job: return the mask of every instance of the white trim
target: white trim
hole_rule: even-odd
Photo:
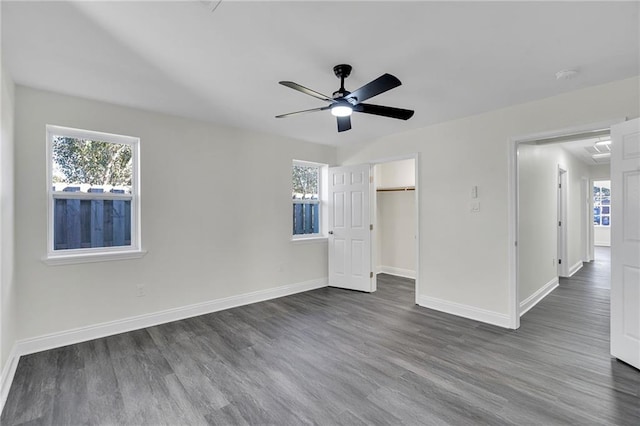
[[[418,304],[423,307],[481,322],[490,324],[505,328],[510,328],[510,319],[509,315],[483,309],[472,306],[461,304],[427,296],[418,296]]]
[[[262,290],[166,310],[93,325],[45,335],[16,342],[4,366],[0,380],[0,414],[3,409],[21,356],[42,351],[144,328],[237,307],[325,287],[328,283],[328,277]]]
[[[12,383],[16,372],[20,356],[17,351],[17,345],[14,345],[2,370],[2,373],[0,377],[0,413],[2,413]]]
[[[569,175],[568,168],[562,164],[557,164],[558,193],[557,194],[557,219],[562,225],[557,227],[557,259],[562,259],[562,263],[558,263],[558,275],[562,277],[566,277],[570,276],[568,272],[567,262],[568,258],[568,201],[569,197],[568,190]]]
[[[568,272],[568,276],[571,277],[581,269],[582,269],[583,265],[583,261],[581,260],[580,260],[570,267]]]
[[[52,191],[51,194],[54,199],[69,199],[92,200],[119,200],[128,201],[133,199],[132,194],[123,194],[104,192],[103,193],[93,192],[89,193],[85,192],[72,192],[56,191]]]
[[[626,118],[612,119],[606,121],[584,125],[577,126],[555,131],[510,137],[508,141],[509,146],[507,163],[508,167],[508,235],[507,244],[509,265],[508,268],[509,288],[508,292],[509,298],[509,308],[510,328],[518,329],[520,325],[520,321],[519,292],[517,278],[518,272],[517,260],[518,254],[517,246],[518,236],[517,230],[518,224],[517,218],[518,214],[518,196],[517,187],[518,171],[517,148],[520,143],[533,141],[543,139],[581,133],[609,128],[613,125],[619,123],[626,121]]]
[[[138,137],[95,131],[67,127],[55,125],[46,125],[46,131],[57,136],[64,136],[74,138],[96,140],[120,144],[135,144],[139,139]]]
[[[294,166],[317,168],[318,180],[318,199],[292,199],[292,207],[296,204],[317,204],[319,216],[319,232],[315,234],[293,234],[293,228],[291,235],[291,242],[299,239],[311,242],[314,240],[327,239],[326,234],[328,226],[327,218],[327,192],[328,184],[327,180],[328,170],[328,165],[324,163],[320,163],[301,160],[292,159],[292,171]]]
[[[415,284],[415,304],[420,305],[419,296],[421,287],[420,272],[420,221],[421,223],[420,208],[420,152],[383,158],[369,161],[369,165],[374,165],[403,160],[414,159],[414,187],[416,228],[415,231],[415,250],[416,262],[414,274]],[[372,234],[371,254],[372,262],[372,267],[376,267],[377,271],[381,268],[377,265],[376,255],[377,235],[377,228],[378,224],[374,222],[374,230]],[[371,206],[372,212],[371,219],[376,218],[376,207],[375,202],[376,198],[375,181],[372,187],[372,201]],[[376,284],[376,280],[374,275],[374,284]]]
[[[57,256],[52,255],[41,260],[46,264],[52,266],[99,262],[110,261],[136,259],[146,256],[147,250],[123,250],[121,251],[114,251],[106,252],[104,251],[92,253],[80,253],[68,254]]]
[[[593,214],[593,209],[590,203],[590,199],[593,199],[592,192],[590,185],[590,178],[582,176],[581,179],[581,224],[582,260],[584,262],[588,262],[592,261],[590,253],[591,226],[593,222],[590,218],[590,213]]]
[[[559,286],[559,278],[555,277],[539,289],[536,292],[520,303],[520,316],[522,316],[532,308],[554,290]]]
[[[415,279],[415,274],[416,276],[415,270],[411,270],[407,269],[394,267],[390,266],[378,266],[378,273],[383,273],[401,277]]]
[[[228,297],[166,310],[73,329],[18,341],[16,345],[18,355],[24,355],[91,340],[117,334],[145,328],[192,317],[277,298],[324,287],[328,285],[328,277],[322,278]]]
[[[292,237],[290,241],[295,244],[319,243],[327,243],[328,241],[328,237],[319,235],[320,234],[308,234],[314,236],[310,237],[301,237],[303,236],[297,237]]]
[[[50,125],[46,125],[46,180],[47,208],[47,242],[45,262],[49,264],[81,263],[101,261],[118,260],[131,257],[123,257],[122,252],[137,253],[142,253],[141,243],[140,162],[140,138],[135,137]],[[53,190],[53,181],[52,160],[53,156],[52,147],[54,136],[61,136],[92,140],[98,140],[111,143],[130,145],[132,153],[132,171],[130,194],[90,193],[66,193]],[[87,249],[54,250],[54,231],[53,227],[54,203],[55,198],[94,199],[131,199],[131,240],[130,245],[117,248],[111,247],[99,247]],[[69,261],[63,261],[61,257],[69,257]],[[89,252],[93,256],[86,256]],[[102,260],[96,257],[103,256]]]

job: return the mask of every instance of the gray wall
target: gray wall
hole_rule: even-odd
[[[422,304],[494,320],[502,325],[507,321],[512,303],[510,299],[509,254],[514,244],[509,239],[509,179],[508,175],[509,153],[512,138],[627,117],[637,117],[640,113],[639,79],[636,77],[603,85],[566,93],[561,95],[382,138],[365,145],[338,147],[338,163],[343,164],[356,164],[415,153],[419,153],[420,175],[419,187],[420,195],[420,243],[419,274],[420,280],[418,300]],[[479,190],[480,212],[470,213],[470,188],[476,184]],[[431,208],[432,200],[436,200],[443,207],[437,210]]]
[[[329,163],[335,163],[335,148],[139,110],[16,86],[16,193],[22,194],[16,199],[16,268],[21,290],[19,301],[19,338],[24,339],[229,297],[327,277],[327,242],[296,244],[291,242],[291,168],[293,159]],[[58,266],[48,266],[40,260],[46,255],[47,218],[45,124],[51,124],[140,137],[142,245],[149,252],[141,259]],[[146,296],[136,297],[138,284],[145,285]]]
[[[1,81],[1,98],[0,153],[0,371],[5,371],[10,354],[16,340],[16,330],[18,321],[17,312],[18,307],[17,298],[17,288],[14,267],[14,116],[14,84],[9,75],[2,68]]]
[[[558,206],[558,166],[567,171],[567,210],[566,214],[567,250],[567,258],[563,260],[569,269],[582,263],[587,236],[583,221],[585,202],[584,185],[589,179],[589,170],[587,166],[558,145],[527,145],[521,144],[519,150],[519,224],[518,247],[519,253],[518,276],[520,303],[558,277],[557,261],[558,257],[558,240],[557,236]]]

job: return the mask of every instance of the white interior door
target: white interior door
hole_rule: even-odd
[[[329,286],[369,292],[373,291],[372,285],[373,277],[371,260],[370,199],[370,165],[358,165],[354,166],[329,168],[329,241],[328,245],[329,255]]]
[[[567,171],[558,166],[558,188],[557,207],[558,215],[557,244],[558,250],[557,254],[558,264],[558,276],[564,277],[568,276],[567,253],[567,200],[566,196],[567,192]]]
[[[640,119],[635,119],[611,127],[612,142],[611,169],[611,310],[611,355],[640,369]]]

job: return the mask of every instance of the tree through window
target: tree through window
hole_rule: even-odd
[[[292,175],[293,227],[293,236],[320,234],[320,180],[320,165],[311,163],[294,161],[292,169]]]
[[[47,125],[49,182],[49,256],[72,254],[111,252],[121,250],[139,250],[139,235],[137,191],[137,165],[139,138],[129,137]]]

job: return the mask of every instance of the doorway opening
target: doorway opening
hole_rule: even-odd
[[[418,224],[417,157],[397,158],[373,162],[372,209],[373,226],[372,243],[372,263],[375,273],[377,290],[381,290],[383,285],[394,287],[395,291],[406,291],[411,303],[417,304],[418,290]]]
[[[610,142],[610,126],[622,120],[513,139],[510,169],[511,181],[510,222],[514,245],[510,253],[511,261],[510,275],[512,280],[510,296],[511,302],[511,328],[519,328],[520,317],[557,288],[561,277],[570,277],[582,268],[583,264],[593,260],[593,198],[589,184],[595,176],[609,175],[608,157],[597,150],[604,150],[603,145]]]
[[[557,217],[558,226],[557,231],[557,241],[558,277],[564,277],[568,276],[567,265],[568,256],[567,249],[568,244],[567,239],[567,230],[568,226],[567,221],[567,191],[568,187],[567,178],[567,171],[558,165],[558,189],[557,208],[558,212]],[[563,258],[566,261],[563,263]]]
[[[611,233],[611,183],[610,179],[598,179],[592,181],[592,204],[593,208],[591,226],[593,237],[593,253],[592,260],[598,261],[610,259]]]

